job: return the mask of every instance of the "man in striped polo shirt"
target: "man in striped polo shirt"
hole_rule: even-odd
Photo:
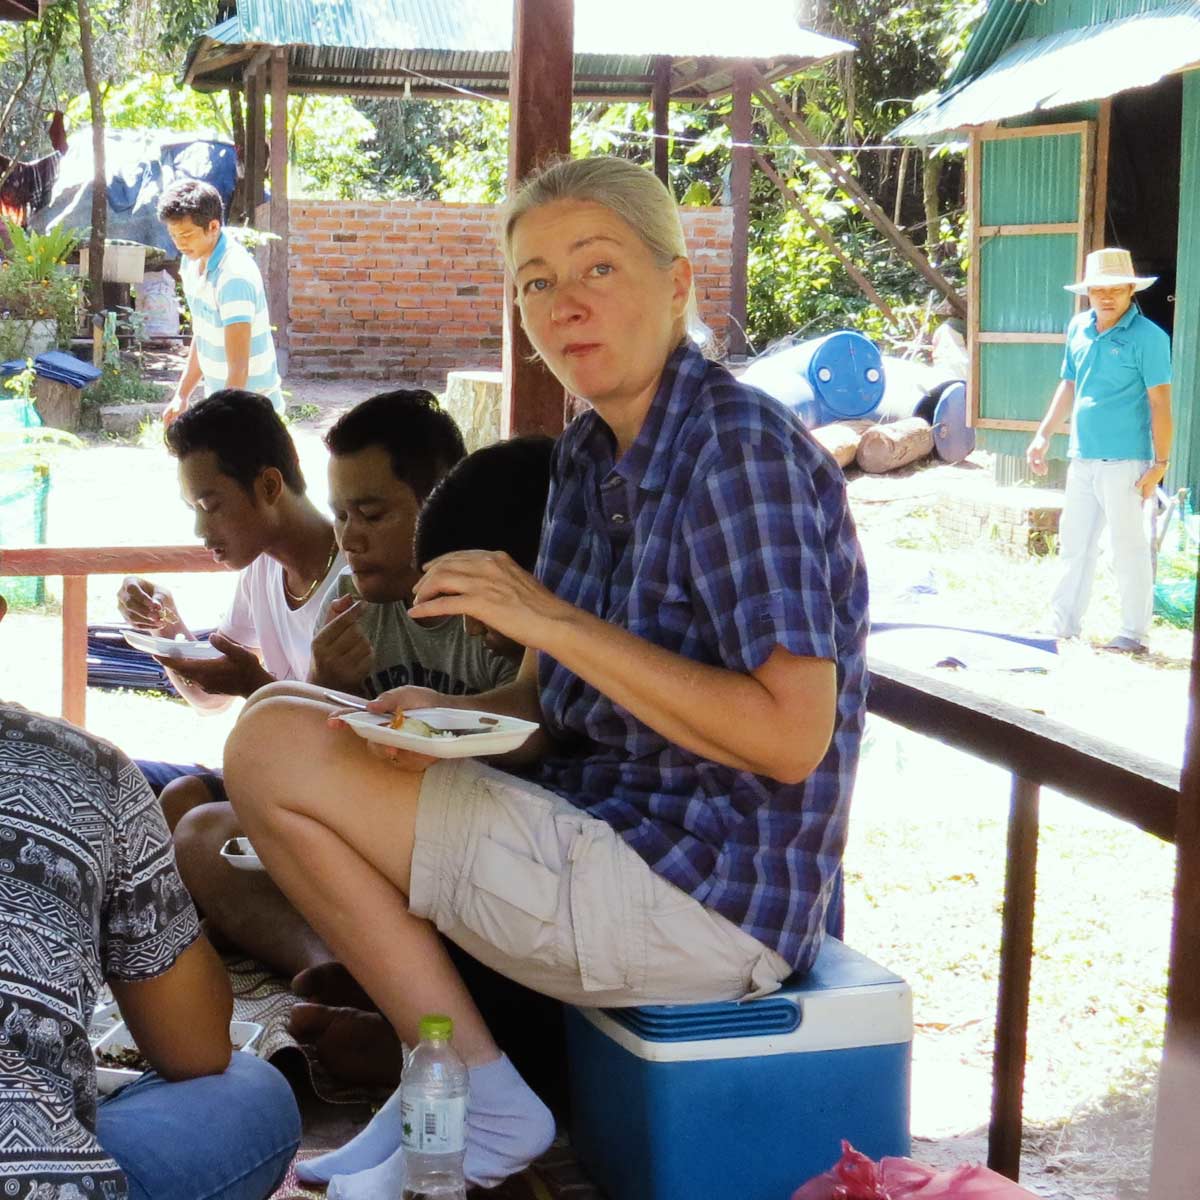
[[[184,371],[163,419],[167,425],[186,410],[195,385],[203,380],[205,396],[227,387],[256,392],[268,397],[277,412],[285,410],[262,277],[252,255],[222,228],[222,202],[216,188],[201,181],[189,179],[177,182],[164,192],[157,210],[182,258],[181,277],[192,323],[192,338]]]

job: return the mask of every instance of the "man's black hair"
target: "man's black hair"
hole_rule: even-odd
[[[166,430],[164,437],[169,452],[180,460],[196,452],[211,451],[216,454],[219,471],[235,480],[248,492],[252,492],[254,483],[262,471],[269,467],[277,468],[291,491],[304,495],[306,486],[294,444],[286,427],[268,399],[260,394],[240,389],[223,389],[190,406]]]
[[[549,487],[553,439],[538,434],[514,438],[477,450],[460,462],[430,494],[418,516],[415,540],[415,561],[419,566],[452,551],[471,549],[504,551],[526,571],[534,570]]]
[[[462,436],[452,417],[442,410],[436,397],[424,389],[398,389],[370,397],[341,416],[325,435],[325,445],[334,457],[354,454],[376,446],[387,452],[394,477],[411,488],[419,502],[423,502],[439,481],[466,454]]]
[[[162,221],[175,221],[189,218],[201,228],[207,228],[212,220],[223,221],[223,206],[219,192],[210,184],[199,180],[183,179],[169,186],[162,194],[157,209],[158,218]]]

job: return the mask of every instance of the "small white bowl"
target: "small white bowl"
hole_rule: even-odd
[[[97,1089],[99,1094],[105,1095],[139,1078],[143,1072],[134,1069],[113,1067],[102,1065],[97,1057]],[[264,1028],[261,1024],[241,1021],[231,1021],[230,1026],[230,1038],[235,1050],[255,1054]],[[133,1038],[124,1022],[118,1022],[94,1043],[93,1050],[98,1056],[100,1052],[136,1048]]]

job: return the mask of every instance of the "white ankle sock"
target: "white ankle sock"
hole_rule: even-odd
[[[504,1054],[498,1060],[470,1069],[464,1175],[470,1183],[492,1188],[542,1155],[552,1142],[556,1131],[552,1114],[522,1078]],[[297,1179],[307,1183],[330,1183],[329,1200],[389,1200],[398,1195],[404,1176],[399,1088],[364,1129],[340,1149],[296,1164]]]
[[[492,1188],[509,1176],[518,1172],[545,1152],[555,1137],[555,1123],[550,1111],[524,1081],[506,1056],[502,1055],[498,1060],[470,1069],[465,1161],[464,1172],[469,1183]]]
[[[384,1163],[402,1143],[400,1089],[398,1088],[364,1128],[342,1147],[319,1156],[296,1164],[296,1175],[299,1180],[306,1183],[329,1183],[334,1175],[348,1175],[364,1171]]]
[[[347,1175],[338,1174],[330,1181],[326,1195],[327,1200],[397,1200],[401,1197],[406,1175],[404,1149],[396,1148],[392,1155],[376,1166]]]

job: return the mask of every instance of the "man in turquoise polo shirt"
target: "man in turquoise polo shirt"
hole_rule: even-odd
[[[1094,577],[1100,533],[1107,522],[1121,606],[1121,629],[1104,649],[1133,654],[1145,654],[1153,600],[1153,568],[1144,502],[1151,500],[1167,469],[1172,437],[1170,340],[1165,332],[1141,314],[1132,296],[1155,282],[1155,277],[1135,276],[1130,252],[1108,247],[1087,255],[1085,278],[1066,289],[1089,297],[1091,308],[1076,315],[1068,326],[1060,382],[1026,455],[1033,473],[1044,475],[1049,437],[1070,413],[1069,467],[1059,533],[1063,574],[1051,601],[1057,636],[1078,637]]]
[[[205,396],[226,388],[250,391],[266,396],[280,415],[285,408],[261,273],[251,254],[222,228],[222,202],[216,189],[200,180],[181,180],[164,191],[157,210],[183,260],[180,273],[192,323],[192,338],[185,367],[173,397],[162,417],[167,425],[185,410],[195,386],[203,379]]]

